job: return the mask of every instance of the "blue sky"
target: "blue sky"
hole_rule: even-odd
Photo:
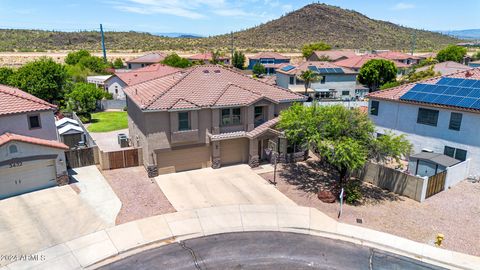
[[[99,23],[103,23],[106,30],[128,30],[152,32],[173,32],[194,33],[206,36],[244,29],[277,18],[283,14],[308,4],[313,1],[261,0],[82,0],[71,0],[67,1],[55,0],[0,0],[0,28],[27,28],[71,31],[85,29],[89,30],[98,28]],[[320,2],[358,11],[372,18],[385,20],[411,27],[433,30],[450,30],[480,28],[480,21],[478,17],[480,10],[480,0],[465,0],[459,1],[447,0],[325,0]]]

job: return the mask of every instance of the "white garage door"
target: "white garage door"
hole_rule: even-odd
[[[20,163],[9,165],[0,166],[0,199],[36,190],[44,188],[51,187],[56,185],[56,177],[55,160],[39,160],[35,161],[27,161]]]

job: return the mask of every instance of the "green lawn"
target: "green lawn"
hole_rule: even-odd
[[[91,123],[88,127],[89,132],[106,132],[118,130],[128,128],[127,112],[105,112],[93,113]]]

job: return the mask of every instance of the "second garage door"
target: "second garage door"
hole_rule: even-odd
[[[197,147],[175,150],[163,152],[157,154],[157,163],[159,174],[163,174],[188,170],[204,168],[211,166],[211,150],[210,146],[200,146],[202,147]]]
[[[0,199],[32,191],[54,186],[56,185],[56,179],[55,160],[37,160],[35,161],[27,161],[20,163],[14,163],[15,166],[7,165],[0,167]]]
[[[245,138],[240,138],[242,139],[238,139],[221,141],[220,148],[220,157],[222,165],[228,165],[248,162],[248,158],[249,140]]]

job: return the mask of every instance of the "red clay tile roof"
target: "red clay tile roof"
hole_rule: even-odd
[[[420,57],[409,54],[404,53],[395,51],[386,51],[388,52],[383,52],[376,54],[379,56],[387,59],[394,60],[398,60],[415,59],[420,59]]]
[[[148,64],[158,63],[165,59],[165,58],[167,55],[165,53],[161,52],[153,52],[155,53],[150,53],[131,60],[125,61],[128,63],[150,63]]]
[[[382,57],[377,55],[371,54],[368,55],[363,55],[350,58],[342,60],[336,61],[335,64],[339,66],[356,69],[360,69],[366,62],[372,59],[384,59],[389,60],[393,62],[397,68],[406,68],[409,66],[400,62],[385,58]]]
[[[5,133],[1,135],[0,136],[0,146],[12,141],[24,142],[27,143],[45,146],[48,147],[63,149],[68,150],[69,148],[68,146],[63,143],[56,141],[37,138],[10,133]]]
[[[210,52],[205,52],[207,53],[202,53],[193,55],[187,58],[190,60],[199,61],[208,61],[212,60],[212,53]],[[221,60],[225,60],[229,59],[229,57],[221,56],[219,56],[218,59]]]
[[[38,111],[49,110],[54,110],[58,107],[23,91],[19,89],[4,85],[0,85],[0,115]]]
[[[417,83],[428,84],[435,84],[443,77],[456,78],[467,79],[480,80],[480,68],[473,68],[468,70],[455,73],[444,76],[436,77],[424,80],[414,83],[407,84],[392,88],[378,91],[368,94],[367,97],[371,99],[378,100],[382,100],[402,102],[407,103],[419,104],[424,104],[428,106],[444,108],[451,108],[453,107],[457,109],[470,111],[474,111],[478,112],[478,110],[469,109],[456,107],[454,106],[439,105],[428,103],[400,100],[400,97],[414,87]]]
[[[275,52],[261,52],[251,57],[248,58],[251,59],[258,59],[267,58],[271,59],[271,58],[275,59],[279,59],[286,60],[290,59],[290,57],[285,56]]]
[[[218,106],[248,105],[252,100],[250,96],[257,98],[265,98],[277,102],[305,101],[305,97],[283,88],[267,84],[230,69],[221,66],[211,65],[206,65],[202,66],[197,66],[159,78],[125,88],[124,90],[128,97],[134,102],[143,110],[156,110],[189,109],[192,105],[186,106],[178,103],[181,99],[200,108],[206,108]]]
[[[471,67],[452,61],[448,61],[439,63],[433,65],[433,69],[436,72],[440,72],[440,75],[445,75],[469,69],[471,69]],[[427,70],[432,67],[432,65],[428,65],[430,66],[426,66],[416,69],[416,71],[423,71]]]
[[[152,65],[126,72],[118,72],[114,74],[129,86],[133,85],[150,80],[172,74],[179,71],[180,69],[168,66],[161,64],[152,64]]]
[[[295,67],[295,68],[288,71],[284,71],[280,69],[276,71],[279,73],[288,74],[299,74],[304,71],[308,69],[309,66],[314,66],[318,68],[341,68],[345,74],[355,74],[359,73],[351,69],[340,66],[335,63],[324,61],[305,61],[296,66],[292,65],[290,65]]]
[[[255,138],[269,130],[279,122],[279,117],[277,117],[270,120],[269,120],[250,131],[249,132],[243,131],[238,131],[225,133],[215,134],[209,134],[209,138],[210,137],[212,141],[217,141],[230,139],[241,138],[248,138],[252,139]],[[273,132],[280,133],[279,131],[275,131]]]
[[[354,51],[346,50],[330,50],[326,51],[314,51],[313,54],[317,56],[319,58],[323,57],[327,57],[332,61],[336,61],[340,59],[341,58],[347,58],[356,57],[357,55]]]
[[[246,134],[248,138],[254,138],[262,134],[278,123],[280,119],[279,117],[276,117],[272,119],[267,121],[264,123],[258,126]]]
[[[260,78],[257,78],[257,80],[259,80],[265,83],[272,85],[276,85],[276,78],[277,78],[274,74],[273,76],[269,75],[271,76],[264,76]]]

